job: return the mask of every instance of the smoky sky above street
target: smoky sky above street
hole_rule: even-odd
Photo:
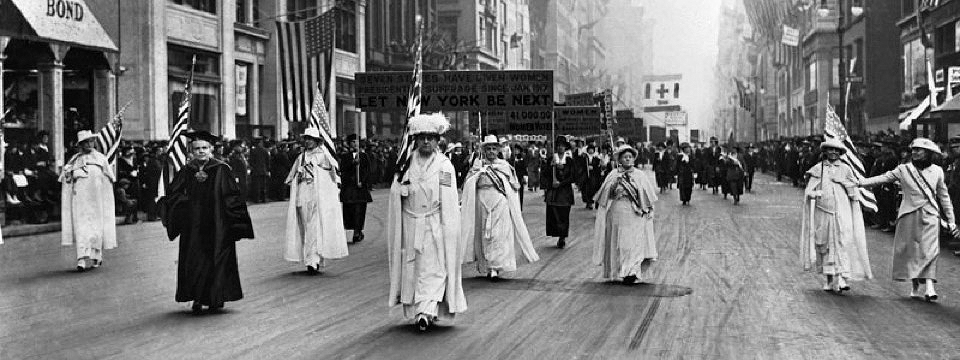
[[[721,6],[739,5],[739,0],[632,0],[633,5],[642,5],[646,10],[645,16],[654,21],[654,55],[653,70],[655,75],[670,74],[682,74],[685,88],[682,101],[684,108],[689,112],[690,129],[709,129],[714,115],[713,104],[716,92],[717,45],[719,17]]]

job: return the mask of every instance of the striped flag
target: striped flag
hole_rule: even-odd
[[[187,82],[184,87],[184,94],[178,109],[177,122],[172,130],[169,142],[166,151],[167,157],[167,161],[163,169],[163,174],[159,181],[159,187],[158,196],[161,197],[165,195],[165,191],[166,185],[172,182],[174,176],[187,163],[189,150],[189,141],[185,134],[189,128],[189,120],[191,105],[191,89],[196,61],[196,55],[192,56],[191,70]]]
[[[313,104],[310,113],[310,118],[311,126],[317,128],[322,138],[323,145],[331,156],[329,158],[334,169],[339,169],[339,165],[336,159],[337,150],[330,132],[329,118],[319,82],[316,87]]]
[[[398,183],[402,179],[411,164],[414,153],[414,142],[412,138],[409,134],[409,119],[420,114],[421,104],[422,74],[422,47],[423,25],[422,21],[418,16],[417,21],[417,31],[415,61],[411,87],[408,94],[407,125],[405,128],[401,147],[400,147],[396,166],[397,170],[397,178]]]
[[[126,109],[132,102],[131,100],[118,110],[117,114],[98,132],[96,142],[101,152],[108,158],[108,162],[112,163],[115,160],[116,154],[120,144],[122,128],[122,116]]]
[[[322,83],[331,74],[333,49],[335,48],[335,33],[338,8],[334,7],[318,16],[305,21],[295,22],[276,21],[278,35],[277,39],[281,82],[281,98],[282,116],[289,122],[310,121],[314,92],[314,84]]]
[[[105,125],[97,134],[96,142],[100,150],[108,159],[110,163],[114,162],[120,142],[122,126],[122,119],[119,117],[113,117],[115,118]]]
[[[839,117],[836,113],[832,106],[827,105],[824,135],[826,139],[835,139],[840,141],[844,146],[846,151],[841,156],[840,160],[849,166],[858,180],[862,180],[866,177],[865,168],[856,151],[856,149]],[[859,188],[861,205],[875,212],[877,211],[877,199],[871,191],[863,187]]]

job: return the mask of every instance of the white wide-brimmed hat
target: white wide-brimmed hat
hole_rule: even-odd
[[[95,134],[91,132],[93,131],[87,130],[82,130],[77,133],[77,142],[78,144],[83,142],[92,138],[96,138],[98,136]]]
[[[439,113],[427,114],[421,114],[410,118],[408,124],[410,130],[408,135],[427,134],[443,134],[449,129],[450,125],[449,121],[443,114],[438,112]]]
[[[832,148],[840,150],[842,152],[846,152],[846,147],[838,140],[834,138],[829,138],[831,139],[827,139],[822,143],[820,144],[820,148],[823,149],[828,148]]]
[[[308,127],[301,136],[307,137],[311,137],[317,140],[321,140],[322,139],[318,128],[314,127]]]
[[[931,140],[926,138],[916,138],[910,143],[910,148],[919,148],[928,150],[933,152],[939,155],[944,155],[938,145]]]
[[[500,144],[500,142],[496,135],[486,135],[481,143],[481,146],[484,146],[492,144]]]

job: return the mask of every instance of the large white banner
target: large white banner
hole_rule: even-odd
[[[247,116],[247,108],[248,66],[244,64],[237,64],[235,68],[236,70],[236,115],[241,116]]]

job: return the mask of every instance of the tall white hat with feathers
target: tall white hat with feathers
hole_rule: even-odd
[[[427,134],[443,134],[450,128],[450,124],[447,118],[442,113],[439,112],[431,114],[421,114],[410,118],[408,123],[410,131],[408,135]]]

